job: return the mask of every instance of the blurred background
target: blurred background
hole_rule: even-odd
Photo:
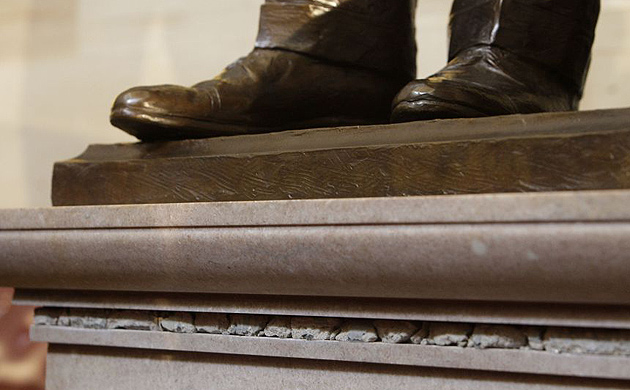
[[[0,188],[0,208],[39,207],[49,206],[50,185],[53,162],[77,156],[91,143],[133,142],[133,138],[111,127],[108,122],[109,108],[116,95],[129,86],[168,83],[189,85],[215,76],[224,66],[251,50],[257,29],[258,10],[261,0],[0,0]],[[602,0],[602,10],[594,50],[594,57],[582,107],[588,109],[630,107],[630,0]],[[32,309],[10,307],[11,289],[0,289],[0,390],[35,389],[42,388],[44,346],[28,343],[27,327]],[[419,76],[427,76],[441,68],[446,62],[447,44],[446,29],[450,4],[448,0],[419,0],[417,24]]]

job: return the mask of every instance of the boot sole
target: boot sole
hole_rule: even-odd
[[[473,118],[492,116],[491,114],[485,113],[468,106],[456,103],[443,101],[438,99],[430,98],[422,98],[424,99],[413,101],[404,101],[398,104],[393,110],[391,120],[396,123],[405,122],[442,119]]]
[[[363,119],[335,117],[331,118],[320,118],[291,123],[281,127],[259,127],[255,126],[205,121],[191,118],[158,114],[143,110],[133,109],[127,107],[111,110],[110,123],[115,126],[143,141],[155,141],[193,139],[254,134],[311,128],[350,126],[385,123],[385,121],[376,122]]]

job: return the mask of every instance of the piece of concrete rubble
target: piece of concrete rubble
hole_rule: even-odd
[[[192,314],[183,312],[179,312],[177,313],[164,313],[161,317],[160,315],[159,323],[162,330],[175,333],[195,333],[196,329],[194,322],[194,318]]]
[[[269,316],[255,315],[230,315],[230,324],[227,333],[231,335],[244,336],[258,336],[262,332],[263,332],[269,320]]]
[[[540,351],[544,350],[543,336],[545,329],[541,327],[535,327],[531,326],[524,329],[524,332],[527,338],[528,343],[528,347],[533,350]]]
[[[467,324],[457,323],[436,323],[429,323],[429,333],[427,337],[421,341],[421,344],[427,345],[448,346],[456,346],[465,347],[467,344],[469,336],[472,330],[472,326]]]
[[[273,317],[267,325],[264,331],[264,336],[269,337],[286,338],[290,338],[292,333],[291,328],[291,318],[282,316],[283,317]]]
[[[548,328],[543,339],[545,350],[555,353],[582,354],[620,356],[630,356],[630,331],[626,330],[601,330],[566,328]]]
[[[429,323],[425,322],[424,322],[418,331],[411,336],[410,341],[414,344],[423,344],[423,342],[429,335]]]
[[[215,334],[228,334],[228,328],[230,327],[230,323],[228,318],[226,314],[216,313],[197,313],[195,317],[195,326],[198,332],[202,333]]]
[[[147,311],[140,311],[124,310],[114,312],[110,315],[107,321],[107,328],[112,329],[140,330],[147,331],[159,331],[160,329],[157,316],[153,312]]]
[[[292,338],[296,339],[315,340],[333,340],[339,332],[339,328],[341,324],[341,320],[336,318],[314,317],[291,317],[291,330]]]
[[[339,332],[335,338],[336,341],[351,342],[374,342],[378,340],[378,334],[372,322],[364,320],[351,320],[345,322],[342,326]]]
[[[411,338],[418,330],[418,326],[408,321],[377,320],[378,321],[374,321],[374,326],[376,327],[378,335],[382,342],[395,344],[408,342]]]
[[[468,342],[468,347],[483,349],[495,348],[504,349],[518,349],[527,346],[527,338],[524,332],[519,328],[514,326],[498,325],[484,325],[476,325]]]
[[[35,310],[33,318],[33,325],[42,326],[54,326],[58,325],[58,319],[65,313],[65,309],[55,308],[39,308]]]
[[[57,321],[58,325],[62,326],[87,329],[107,329],[107,318],[110,312],[102,310],[80,309],[70,309],[61,314]]]

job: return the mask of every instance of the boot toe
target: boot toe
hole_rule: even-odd
[[[159,114],[157,113],[186,116],[194,116],[200,102],[198,102],[197,91],[190,88],[173,85],[161,85],[163,86],[140,87],[132,88],[120,94],[115,101],[112,110],[113,115],[118,111],[136,111],[148,114],[152,113]]]
[[[464,96],[466,88],[454,83],[435,83],[429,79],[417,80],[408,84],[395,98],[391,118],[392,122],[404,122],[424,120],[480,117],[487,116],[487,114],[465,103],[468,99]]]
[[[191,88],[173,85],[162,85],[147,87],[135,87],[120,94],[116,99],[111,110],[110,119],[111,124],[142,140],[162,139],[176,136],[170,135],[168,129],[186,126],[189,122],[197,119],[209,105],[203,102],[204,98],[199,92]]]

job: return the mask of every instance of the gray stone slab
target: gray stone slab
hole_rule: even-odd
[[[341,327],[338,334],[335,336],[335,340],[345,342],[363,342],[368,343],[377,341],[379,338],[376,329],[371,321],[359,320],[351,320],[345,322]]]
[[[51,345],[49,349],[47,380],[47,390],[127,390],[218,389],[222,390],[259,389],[263,390],[292,389],[318,390],[322,389],[379,390],[383,389],[452,390],[546,390],[629,389],[628,381],[620,381],[475,371],[463,371],[435,368],[369,364],[346,362],[237,356],[160,351]]]
[[[485,349],[490,348],[501,348],[514,349],[526,347],[528,344],[528,339],[526,334],[521,328],[513,326],[487,325],[477,325],[469,339],[468,343],[468,347]]]
[[[291,320],[292,339],[319,340],[330,340],[335,338],[339,331],[339,327],[341,326],[341,320],[336,318],[316,318],[294,317]]]
[[[54,326],[58,325],[58,322],[61,316],[67,315],[67,310],[59,308],[46,308],[45,307],[36,309],[33,316],[32,325],[49,326]]]
[[[450,346],[465,347],[467,344],[473,327],[467,324],[449,323],[431,323],[428,327],[428,335],[421,342],[421,344],[426,345]]]
[[[109,316],[107,320],[107,327],[114,330],[117,329],[131,330],[148,331],[155,331],[159,330],[159,318],[153,312],[135,311],[114,311]]]
[[[353,362],[424,367],[438,367],[462,370],[476,370],[500,372],[529,373],[544,375],[621,379],[630,380],[627,357],[559,354],[526,350],[479,349],[471,348],[427,346],[410,344],[367,343],[361,342],[315,341],[259,337],[245,337],[203,334],[182,334],[167,332],[89,330],[59,327],[32,327],[31,337],[36,341],[58,344],[74,344],[141,349],[152,349],[160,351],[180,351],[234,355],[263,356],[296,359],[325,360],[340,362]]]
[[[163,313],[159,318],[159,324],[162,329],[166,331],[178,333],[194,333],[196,330],[193,315],[189,313]]]
[[[90,310],[82,309],[70,309],[61,314],[58,320],[58,325],[80,328],[95,329],[103,329],[107,328],[108,322],[107,318],[109,314],[107,311]]]
[[[373,323],[377,330],[379,338],[386,343],[403,343],[409,341],[413,335],[417,332],[419,328],[416,324],[406,321],[396,321],[378,320]]]
[[[267,337],[290,338],[292,336],[291,321],[291,317],[273,317],[267,325],[264,331],[264,335]]]
[[[198,332],[204,333],[215,334],[228,334],[228,329],[230,326],[230,322],[226,314],[216,313],[197,313],[195,316],[195,326]]]
[[[31,209],[0,209],[0,230],[32,230],[188,227],[333,225],[340,224],[455,223],[523,222],[630,221],[630,211],[626,206],[630,201],[630,190],[607,190],[603,191],[586,191],[520,194],[516,193],[385,198],[374,198],[240,202],[94,206],[84,206]]]
[[[242,336],[257,336],[265,330],[266,326],[269,321],[269,317],[265,316],[239,315],[229,315],[230,325],[227,330],[227,334]]]
[[[630,331],[614,331],[600,330],[578,329],[550,329],[546,331],[543,342],[545,350],[556,353],[579,354],[612,355],[626,356],[630,358]]]

